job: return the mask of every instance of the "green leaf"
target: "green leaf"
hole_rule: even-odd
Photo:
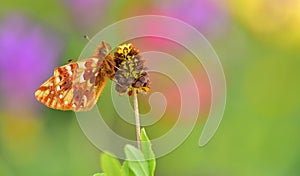
[[[105,153],[104,152],[101,156],[101,164],[102,168],[106,175],[107,176],[121,176],[121,167],[120,163],[116,158],[109,154]]]
[[[135,175],[140,176],[149,176],[149,173],[148,164],[145,160],[143,153],[138,149],[131,145],[128,145],[128,143],[125,147],[125,153],[126,155],[129,168],[133,171]]]
[[[154,175],[156,164],[156,162],[154,154],[151,147],[151,143],[148,137],[144,128],[141,131],[141,144],[142,152],[144,155],[144,156],[148,163],[149,173],[151,176],[155,176]]]
[[[130,169],[128,163],[128,161],[124,161],[122,166],[121,169],[121,176],[135,176],[135,175]]]
[[[97,173],[92,176],[106,176],[106,174],[104,173]]]

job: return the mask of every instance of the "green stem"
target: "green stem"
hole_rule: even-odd
[[[135,114],[136,128],[137,144],[139,150],[141,150],[141,138],[140,133],[141,135],[140,130],[140,122],[139,115],[138,102],[136,89],[133,89],[133,98],[134,108]]]

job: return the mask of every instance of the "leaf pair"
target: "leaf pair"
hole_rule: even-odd
[[[154,154],[151,148],[151,143],[149,139],[146,134],[145,129],[141,129],[141,145],[142,149],[141,151],[135,147],[131,145],[126,145],[125,148],[126,160],[124,161],[122,167],[118,160],[110,154],[104,153],[101,157],[102,168],[104,172],[105,173],[98,173],[93,175],[96,176],[154,176],[155,169],[156,163]]]

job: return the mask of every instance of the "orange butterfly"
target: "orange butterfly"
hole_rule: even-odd
[[[84,59],[77,62],[67,64],[63,66],[56,68],[52,77],[51,77],[39,87],[35,94],[36,99],[51,108],[62,110],[85,111],[90,110],[96,103],[106,84],[106,77],[113,80],[115,73],[115,63],[114,59],[110,54],[111,48],[109,44],[103,41],[96,49],[94,55],[89,58]]]

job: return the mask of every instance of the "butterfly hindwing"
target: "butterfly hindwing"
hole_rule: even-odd
[[[47,106],[51,108],[63,110],[83,111],[90,110],[96,103],[105,85],[106,81],[103,74],[101,72],[101,68],[100,66],[102,61],[97,58],[88,58],[77,62],[68,64],[55,69],[54,75],[45,82],[40,87],[36,92],[35,95],[38,100]]]
[[[78,66],[74,63],[72,63],[55,69],[54,72],[53,76],[49,78],[46,82],[41,85],[35,93],[36,98],[41,102],[47,106],[51,108],[65,110],[72,110],[72,104],[71,106],[73,92],[72,87],[72,81],[74,77],[75,70]]]
[[[62,110],[85,111],[90,110],[96,103],[100,95],[104,88],[106,83],[105,76],[112,77],[107,75],[107,62],[105,58],[110,52],[110,46],[105,42],[101,42],[99,46],[96,49],[94,55],[90,58],[85,59],[56,68],[52,77],[42,84],[35,93],[37,100],[41,102],[47,106],[51,108]],[[113,74],[114,72],[112,69],[111,71]]]

